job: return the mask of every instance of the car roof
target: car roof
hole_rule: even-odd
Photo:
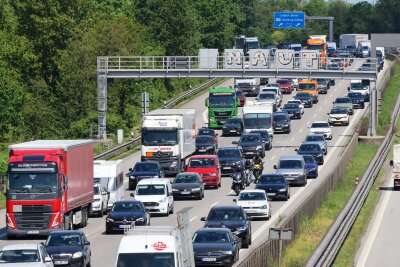
[[[221,210],[229,210],[236,209],[240,210],[241,207],[236,205],[228,205],[220,204],[222,205],[217,205],[213,206],[210,210],[216,210],[214,209]]]
[[[81,230],[53,230],[50,232],[50,236],[52,234],[83,234],[85,233]]]
[[[14,244],[10,245],[7,245],[2,248],[1,251],[12,250],[20,250],[24,249],[37,250],[39,245],[41,244]]]
[[[260,134],[256,133],[253,133],[249,132],[251,133],[246,133],[242,134],[242,136],[240,137],[247,135],[253,136],[257,136]]]
[[[134,200],[132,199],[130,200],[119,200],[114,202],[114,204],[119,203],[135,203],[139,204],[142,202],[138,200]],[[151,179],[146,179],[149,180]]]
[[[326,121],[313,121],[312,124],[317,123],[324,123],[328,124],[328,122]]]
[[[144,161],[140,162],[136,162],[135,166],[137,163],[138,165],[145,164],[160,164],[158,162],[152,161]]]
[[[224,227],[219,228],[213,227],[215,228],[200,228],[195,231],[195,233],[202,232],[229,232],[227,233],[231,232],[229,228],[222,228]]]
[[[320,147],[320,143],[313,141],[308,141],[303,143],[299,146],[308,145],[316,145]]]
[[[222,147],[217,150],[239,150],[239,148],[235,147]]]
[[[241,189],[240,194],[243,193],[264,193],[265,195],[265,190],[257,189],[244,189],[246,190],[242,190]]]
[[[197,134],[196,139],[199,138],[206,139],[215,140],[213,136],[207,135],[198,135]]]
[[[300,155],[283,155],[285,156],[280,156],[279,161],[282,160],[304,160],[302,156]]]
[[[194,175],[198,176],[200,175],[196,172],[181,172],[177,174],[177,176],[180,175]]]
[[[192,159],[213,159],[218,158],[217,155],[194,155],[190,157],[189,160]]]
[[[143,179],[138,182],[138,185],[143,184],[165,184],[165,185],[171,182],[170,181],[168,178],[145,178],[147,179]]]
[[[262,174],[261,177],[266,176],[279,176],[283,178],[285,178],[283,174],[277,173],[268,173],[266,174]]]
[[[310,133],[305,137],[307,138],[309,136],[317,136],[324,137],[324,134],[323,134]]]

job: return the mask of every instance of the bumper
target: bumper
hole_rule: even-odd
[[[222,255],[218,256],[210,255],[199,256],[195,255],[195,265],[198,266],[206,265],[207,266],[229,266],[233,264],[234,262],[234,255]]]
[[[300,118],[301,116],[301,111],[297,112],[289,112],[291,113],[287,112],[289,113],[289,117],[292,118]]]
[[[291,129],[290,128],[289,126],[275,126],[273,130],[274,130],[274,133],[287,132]]]
[[[347,119],[338,119],[340,120],[334,119],[329,119],[328,121],[330,125],[347,125],[349,124],[349,120]]]
[[[233,174],[235,172],[235,168],[237,167],[233,166],[227,166],[221,165],[221,174],[225,175],[228,174]]]
[[[222,134],[225,135],[239,135],[243,132],[239,129],[227,128],[223,128],[222,130]]]
[[[32,230],[28,230],[10,229],[6,229],[7,236],[45,236],[49,235],[50,231],[60,229],[62,228],[52,228],[54,229],[50,229]]]
[[[286,179],[290,185],[303,185],[303,184],[306,179],[305,175],[300,175],[302,176],[293,177],[285,176]]]
[[[145,225],[144,221],[140,222],[138,221],[134,222],[132,221],[128,221],[128,222],[124,224],[121,222],[106,222],[106,231],[109,232],[124,232],[124,229],[131,226],[132,223],[135,223],[135,226],[141,226]]]
[[[309,168],[308,172],[308,176],[306,177],[317,177],[318,175],[318,171],[316,167],[314,170],[310,170]]]
[[[199,191],[174,191],[173,194],[174,199],[179,198],[188,198],[199,197],[197,196],[201,195],[201,190],[197,190]]]
[[[220,180],[218,176],[203,176],[202,179],[204,183],[205,186],[218,186]]]
[[[268,209],[244,209],[248,217],[253,218],[268,218],[270,213]]]

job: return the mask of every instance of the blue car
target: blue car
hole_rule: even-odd
[[[312,155],[303,155],[304,159],[305,163],[306,161],[306,166],[308,170],[308,178],[314,178],[318,177],[318,163],[317,163]]]

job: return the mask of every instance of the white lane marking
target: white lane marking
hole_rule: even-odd
[[[321,112],[322,108],[322,107],[320,107],[319,109]]]
[[[275,155],[271,157],[271,160],[275,159],[277,157]]]
[[[214,203],[209,207],[212,207],[218,204],[218,202],[216,202]]]
[[[361,253],[355,266],[357,267],[361,267],[365,266],[373,244],[378,232],[386,210],[392,191],[384,191],[383,194],[383,198],[382,203],[378,206],[376,208],[378,211],[374,220],[369,223],[371,224],[372,222],[372,227],[370,233],[369,231],[367,239],[362,249]],[[387,187],[391,185],[392,179],[388,179]]]
[[[315,118],[317,114],[314,114],[313,117]]]
[[[194,217],[190,219],[190,223],[191,222],[198,218],[198,216],[194,216]]]
[[[202,115],[203,117],[204,123],[208,123],[208,109],[205,109]]]
[[[327,104],[327,101],[325,99],[324,104]]]
[[[280,149],[283,150],[285,149],[285,146],[284,146]]]
[[[295,138],[293,136],[290,141],[293,142]]]
[[[299,131],[300,134],[303,130],[303,129],[302,127]]]

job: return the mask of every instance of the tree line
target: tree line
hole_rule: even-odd
[[[197,55],[199,48],[217,48],[221,51],[233,46],[235,36],[243,34],[247,36],[258,36],[263,46],[287,41],[304,43],[309,34],[328,34],[328,23],[307,21],[304,30],[274,30],[273,25],[273,11],[303,11],[310,16],[334,16],[334,36],[336,41],[341,33],[400,32],[400,0],[378,0],[374,6],[366,1],[352,5],[343,0],[334,0],[327,2],[323,0],[118,0],[0,0],[0,137],[3,143],[43,138],[88,138],[90,129],[97,128],[96,56],[183,55]],[[150,93],[151,109],[161,106],[165,100],[178,94],[190,86],[199,83],[203,79],[109,79],[107,123],[109,133],[121,128],[128,132],[132,129],[140,127],[141,102],[139,93],[146,91]]]

